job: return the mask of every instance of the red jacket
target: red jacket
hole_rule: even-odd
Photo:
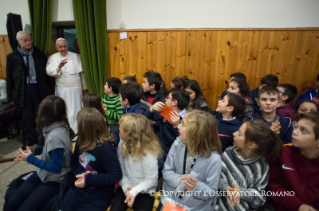
[[[272,196],[273,205],[276,211],[297,211],[302,204],[306,204],[311,206],[318,210],[319,210],[319,158],[314,159],[310,159],[305,156],[301,153],[300,149],[292,146],[284,146],[282,153],[278,160],[270,166],[270,173],[269,182],[267,187],[267,191],[278,192],[276,193],[287,191],[294,191],[296,195],[292,196]]]
[[[295,111],[294,111],[289,103],[286,104],[282,106],[276,108],[278,109],[276,110],[278,114],[284,117],[288,117],[292,120],[290,121],[295,121],[296,119],[295,115]]]

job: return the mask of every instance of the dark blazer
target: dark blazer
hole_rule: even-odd
[[[19,53],[17,49],[11,53],[7,55],[6,71],[7,89],[7,94],[8,102],[12,101],[20,108],[22,108],[24,104],[24,90],[26,79],[28,75],[28,71],[26,65],[25,67],[24,61],[20,53]],[[34,50],[32,55],[34,60],[38,85],[41,101],[47,96],[49,92],[48,87],[48,77],[46,74],[46,59],[45,55],[43,51],[33,46]]]

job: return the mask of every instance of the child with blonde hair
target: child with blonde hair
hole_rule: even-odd
[[[179,136],[172,145],[162,171],[164,180],[163,187],[163,191],[167,191],[172,194],[162,196],[157,210],[161,210],[166,207],[169,200],[173,200],[187,207],[191,210],[196,210],[200,211],[213,210],[217,199],[211,194],[207,193],[212,193],[218,189],[221,169],[221,143],[218,135],[217,124],[218,124],[215,118],[207,112],[199,110],[192,110],[185,115],[178,127],[179,131]],[[179,192],[175,190],[181,183],[185,183],[185,192]],[[193,171],[200,175],[196,178],[188,175]]]
[[[119,184],[120,185],[117,190],[111,206],[111,211],[125,211],[128,207],[132,207],[136,211],[152,211],[155,198],[148,193],[152,191],[155,193],[155,191],[157,184],[158,175],[157,158],[162,152],[161,146],[157,137],[152,130],[149,122],[146,117],[140,114],[130,113],[122,116],[119,122],[120,128],[120,134],[121,140],[118,149],[118,156],[120,161],[123,177]]]
[[[77,118],[78,126],[78,138],[70,164],[72,173],[77,179],[74,186],[68,191],[63,201],[62,207],[62,211],[75,210],[79,211],[84,210],[105,211],[110,204],[113,196],[114,188],[115,183],[119,181],[122,177],[121,169],[117,155],[117,151],[114,143],[113,142],[114,139],[105,126],[105,119],[101,112],[94,108],[83,108],[78,114]]]

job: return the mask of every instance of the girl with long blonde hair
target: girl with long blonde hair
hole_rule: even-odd
[[[179,203],[181,206],[185,206],[191,210],[213,210],[215,205],[216,200],[213,194],[218,188],[221,169],[221,143],[218,134],[217,120],[213,116],[206,112],[201,110],[192,110],[186,114],[178,127],[179,131],[179,136],[176,141],[172,145],[164,165],[163,174],[164,181],[163,186],[164,193],[170,192],[161,197],[161,202],[157,210],[162,210],[164,206],[166,208],[168,201],[172,200]],[[176,189],[183,182],[185,191],[177,192]],[[190,176],[192,171],[198,174],[197,178]]]
[[[149,194],[153,190],[155,194],[155,189],[157,185],[158,173],[157,157],[161,154],[162,151],[160,143],[157,137],[152,130],[149,122],[146,117],[140,114],[130,113],[122,116],[119,122],[120,137],[121,139],[118,149],[118,156],[120,161],[123,177],[119,184],[119,187],[112,202],[111,211],[125,211],[127,207],[131,207],[136,211],[150,211],[153,209],[154,197]]]

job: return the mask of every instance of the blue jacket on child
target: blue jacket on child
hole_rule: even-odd
[[[172,124],[160,115],[159,112],[157,112],[151,113],[149,108],[145,114],[146,117],[157,122],[161,121],[160,122],[159,127],[159,133],[157,134],[162,146],[164,152],[164,156],[166,156],[168,153],[171,147],[171,146],[179,135],[179,133],[178,128],[174,128]]]
[[[214,116],[215,116],[218,122],[218,132],[220,140],[222,144],[222,151],[225,151],[229,146],[233,146],[233,133],[238,131],[242,124],[242,122],[238,119],[237,118],[230,120],[223,120],[222,115],[216,112],[214,112]]]
[[[140,102],[135,104],[129,108],[124,108],[123,114],[129,113],[133,113],[140,114],[144,115],[149,108],[149,106],[148,106],[144,103]]]
[[[260,111],[260,107],[258,105],[257,101],[255,99],[257,98],[258,100],[259,87],[255,89],[250,91],[249,94],[249,95],[253,102],[254,112],[254,113],[258,113]]]
[[[279,137],[281,138],[284,144],[291,143],[292,134],[293,130],[293,124],[292,126],[290,118],[288,118],[281,116],[277,114],[279,117],[280,127],[281,125]],[[253,114],[252,119],[257,120],[259,119],[264,121],[265,122],[266,122],[261,115],[261,112],[260,112]]]
[[[316,97],[317,97],[317,94],[316,89],[312,89],[314,90],[310,90],[300,95],[297,100],[296,100],[294,105],[293,108],[295,110],[300,100],[306,99],[310,99],[311,100]]]

